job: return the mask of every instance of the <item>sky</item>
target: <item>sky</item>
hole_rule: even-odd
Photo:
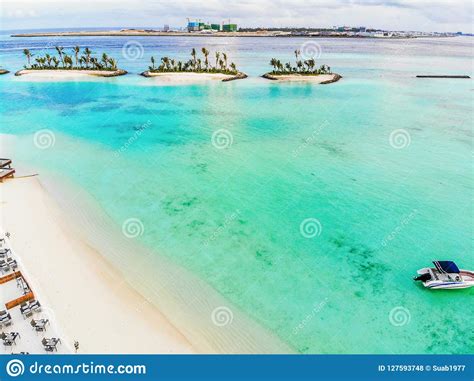
[[[471,34],[473,30],[473,2],[469,0],[275,0],[100,0],[1,0],[0,29],[4,30],[17,29],[36,29],[96,27],[149,27],[158,28],[168,24],[173,27],[185,27],[187,17],[194,19],[219,23],[228,19],[243,27],[331,27],[337,25],[363,26],[391,30],[408,30],[450,32],[460,31]]]

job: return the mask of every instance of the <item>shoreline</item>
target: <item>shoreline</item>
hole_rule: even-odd
[[[56,324],[60,327],[66,341],[71,345],[76,339],[80,344],[80,353],[195,353],[194,348],[174,326],[139,294],[121,279],[121,275],[91,247],[77,239],[61,219],[61,213],[42,185],[38,177],[12,179],[0,184],[0,191],[2,195],[2,226],[11,233],[11,240],[18,255],[36,286],[41,300],[45,300],[54,313]]]
[[[29,78],[42,79],[65,79],[87,77],[87,76],[108,78],[126,75],[127,71],[120,69],[114,71],[98,70],[92,70],[58,69],[50,70],[46,69],[42,70],[27,69],[23,69],[16,72],[14,76],[28,76]]]
[[[340,80],[342,76],[336,73],[329,74],[309,75],[294,74],[274,75],[270,73],[266,73],[261,77],[271,81],[280,82],[304,82],[316,84],[323,84],[321,85],[327,84],[334,83]]]
[[[295,35],[287,31],[274,31],[260,30],[262,31],[223,32],[205,33],[181,31],[171,31],[167,32],[150,30],[132,29],[126,29],[124,30],[96,31],[82,31],[76,32],[72,31],[64,32],[46,32],[24,33],[11,34],[10,37],[18,38],[25,37],[71,37],[110,36],[114,37],[123,36],[129,37],[146,36],[181,37],[264,37],[287,38],[337,38],[384,40],[406,40],[422,38],[451,38],[456,36],[391,36],[383,37],[355,35],[332,35],[309,33],[306,35]]]
[[[18,136],[0,134],[0,144],[8,156],[13,157],[19,174],[39,172],[41,176],[28,179],[36,191],[30,197],[27,185],[8,195],[5,190],[21,182],[26,183],[27,179],[17,178],[5,182],[0,189],[3,198],[2,211],[10,203],[8,214],[3,212],[3,222],[8,231],[15,235],[15,248],[22,260],[43,289],[42,296],[55,309],[58,323],[75,340],[81,341],[81,348],[90,352],[105,353],[226,353],[295,353],[295,349],[234,305],[204,281],[166,256],[141,245],[139,240],[126,236],[121,226],[109,216],[96,199],[83,188],[62,175],[37,168],[37,163],[23,162],[15,147]],[[88,324],[75,315],[79,309],[88,315]],[[33,249],[35,255],[27,261],[22,258]],[[215,320],[227,316],[228,320],[224,325]],[[91,337],[91,325],[98,328]],[[83,293],[89,289],[89,296]],[[86,345],[89,336],[92,341]]]
[[[226,82],[248,78],[245,73],[239,72],[235,75],[221,73],[195,72],[158,72],[144,71],[140,75],[147,78],[153,78],[157,80],[157,84],[177,84],[181,83],[185,84],[196,83],[207,81],[215,81]]]

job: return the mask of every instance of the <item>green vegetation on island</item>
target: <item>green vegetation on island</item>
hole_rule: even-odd
[[[212,58],[210,56],[210,51],[205,48],[201,48],[202,55],[200,58],[195,48],[193,48],[191,52],[191,59],[185,62],[169,58],[170,57],[162,57],[159,66],[156,66],[156,62],[153,56],[151,58],[151,64],[149,67],[149,73],[176,73],[187,72],[198,73],[221,74],[236,76],[243,75],[238,70],[234,62],[229,62],[227,53],[216,52]]]
[[[314,58],[312,58],[305,60],[301,60],[301,50],[295,50],[296,64],[293,66],[292,62],[283,63],[279,60],[275,58],[271,58],[270,64],[274,70],[267,74],[276,75],[311,75],[332,74],[330,67],[324,64],[319,67],[320,68],[316,67],[316,62]]]
[[[103,53],[100,58],[95,57],[90,49],[87,46],[81,53],[81,48],[76,45],[68,55],[64,48],[60,46],[56,46],[55,49],[57,53],[57,57],[48,53],[43,56],[36,57],[32,61],[33,55],[28,49],[24,49],[23,52],[27,60],[27,65],[24,65],[24,69],[29,70],[80,70],[103,71],[117,71],[124,72],[117,68],[117,60]]]

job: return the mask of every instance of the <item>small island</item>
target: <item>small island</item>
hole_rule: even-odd
[[[28,62],[23,69],[16,72],[15,76],[27,75],[40,78],[76,78],[82,76],[111,77],[119,76],[127,74],[127,71],[117,68],[117,60],[110,57],[104,52],[100,58],[95,57],[90,49],[86,47],[82,52],[79,46],[74,47],[69,56],[62,46],[56,46],[57,57],[49,54],[42,56],[35,57],[33,64],[32,61],[33,54],[27,49],[22,50]]]
[[[274,58],[271,59],[270,64],[273,68],[271,72],[264,74],[262,77],[270,80],[290,82],[295,81],[303,81],[318,84],[327,84],[337,82],[343,77],[338,74],[333,73],[328,65],[321,65],[318,69],[316,66],[316,62],[314,58],[304,60],[300,60],[301,54],[300,50],[295,50],[296,64],[294,67],[290,61],[284,64],[279,60]]]
[[[0,75],[6,74],[10,72],[9,71],[4,69],[0,68]]]
[[[224,82],[247,78],[246,74],[239,71],[233,62],[229,63],[228,58],[226,53],[216,52],[213,58],[213,62],[211,62],[210,51],[205,48],[201,48],[202,57],[198,57],[197,51],[193,48],[191,52],[191,57],[188,61],[184,62],[166,57],[162,57],[160,65],[156,66],[155,58],[151,56],[151,64],[148,70],[140,74],[145,77],[156,77],[160,79],[160,82],[169,83],[184,83],[205,81],[212,80],[218,80]]]

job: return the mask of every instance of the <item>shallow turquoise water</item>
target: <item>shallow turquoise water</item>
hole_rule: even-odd
[[[472,74],[472,39],[387,42],[323,40],[323,59],[345,78],[330,86],[270,83],[255,76],[264,72],[269,57],[293,51],[297,40],[262,39],[228,40],[217,42],[232,51],[242,69],[252,75],[248,80],[222,84],[164,87],[147,86],[147,79],[133,76],[101,82],[54,83],[19,82],[9,75],[0,79],[2,125],[0,131],[20,136],[18,160],[70,177],[88,190],[120,227],[128,218],[138,218],[144,225],[143,242],[199,275],[233,303],[302,353],[473,353],[474,343],[470,310],[474,290],[428,292],[412,282],[411,276],[437,258],[455,260],[464,268],[474,269],[473,243],[472,80],[416,80],[413,75],[429,72]],[[189,49],[191,39],[152,39],[166,53]],[[33,133],[43,129],[54,131],[55,146],[40,151],[33,143]],[[11,39],[3,39],[2,66],[22,65]],[[218,149],[211,143],[213,134],[222,128],[231,133],[232,143],[227,149]],[[321,223],[318,237],[306,238],[301,232],[301,223],[311,217]],[[96,40],[96,45],[120,55],[122,39]],[[410,143],[398,150],[390,144],[391,133],[397,130]],[[135,73],[145,66],[146,44],[143,59],[121,65]]]

